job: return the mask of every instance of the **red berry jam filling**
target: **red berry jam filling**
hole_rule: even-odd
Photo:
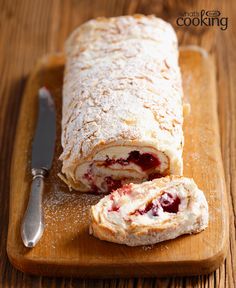
[[[142,209],[139,209],[132,213],[133,216],[133,214],[137,214],[137,213],[141,215],[142,215],[149,212],[150,210],[153,216],[157,216],[160,214],[158,213],[159,207],[157,202],[156,204],[154,200],[153,202],[149,202],[144,209],[140,210]]]
[[[180,198],[178,196],[172,197],[174,196],[167,192],[164,192],[158,200],[159,200],[160,204],[163,209],[164,212],[173,213],[177,213],[179,210]]]
[[[117,189],[121,187],[122,185],[122,184],[121,180],[117,180],[112,178],[113,177],[108,176],[107,178],[106,176],[104,181],[107,187],[107,189],[109,192]]]
[[[149,153],[145,153],[141,154],[140,153],[139,151],[133,151],[129,153],[129,157],[127,159],[128,162],[130,162],[134,163],[139,166],[145,171],[156,167],[160,165],[160,160],[156,157],[153,155]]]
[[[159,215],[158,212],[159,208],[157,203],[151,202],[149,203],[148,203],[144,210],[139,210],[139,213],[142,215],[149,212],[151,209],[151,211],[153,215],[153,216],[157,216]]]
[[[92,173],[90,171],[86,173],[83,175],[84,178],[90,182],[93,181]]]
[[[107,167],[111,166],[115,164],[119,164],[123,166],[127,165],[130,163],[125,159],[120,158],[115,160],[116,159],[111,159],[107,156],[106,155],[106,160],[105,160],[103,165],[106,167]]]
[[[121,207],[116,206],[113,202],[112,205],[110,209],[108,209],[108,212],[118,212],[120,208]]]
[[[144,209],[138,209],[134,211],[131,215],[138,214],[142,215],[151,211],[152,215],[155,216],[159,216],[159,210],[161,206],[164,212],[173,213],[177,213],[179,210],[180,199],[178,196],[174,197],[170,193],[166,192],[165,192],[157,199],[159,200],[155,200],[148,203]]]
[[[133,163],[141,167],[143,171],[150,170],[148,169],[154,168],[160,165],[161,164],[159,159],[155,156],[149,153],[144,153],[142,154],[138,151],[131,151],[127,159],[123,159],[121,158],[114,160],[116,159],[111,159],[107,156],[106,160],[104,162],[104,166],[107,167],[108,167],[115,164],[119,164],[123,166],[125,166],[129,164],[129,163]]]
[[[158,173],[152,173],[148,176],[148,180],[150,181],[155,179],[163,177],[163,175],[157,172]]]
[[[99,192],[99,189],[98,188],[94,183],[93,177],[91,172],[90,170],[82,176],[89,182],[90,186],[92,192],[97,193]]]

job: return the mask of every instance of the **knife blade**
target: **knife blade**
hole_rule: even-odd
[[[38,98],[39,108],[37,124],[32,145],[32,155],[31,170],[33,178],[28,204],[22,223],[21,230],[21,235],[23,242],[26,247],[34,247],[40,239],[44,230],[44,221],[42,205],[42,199],[44,187],[44,179],[48,174],[50,167],[51,169],[54,153],[56,134],[56,115],[54,101],[49,91],[45,87],[39,88]]]

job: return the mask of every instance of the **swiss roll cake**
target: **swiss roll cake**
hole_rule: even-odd
[[[182,175],[183,167],[182,151],[183,147],[183,94],[180,69],[178,63],[178,46],[176,34],[170,24],[154,16],[133,15],[110,18],[100,18],[86,22],[76,29],[67,40],[65,47],[66,60],[63,91],[62,128],[62,143],[63,151],[60,157],[62,161],[62,174],[65,181],[69,186],[79,191],[90,192],[109,192],[129,183],[139,183],[172,174]]]

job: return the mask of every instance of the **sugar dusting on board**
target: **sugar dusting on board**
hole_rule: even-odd
[[[145,245],[147,246],[142,246],[142,249],[145,251],[152,250],[154,246],[155,245]]]
[[[50,186],[50,190],[45,196],[43,206],[44,204],[45,226],[46,226],[45,233],[53,233],[53,237],[49,237],[53,240],[52,247],[55,248],[56,243],[60,243],[57,241],[63,241],[63,239],[66,241],[74,240],[84,229],[88,230],[89,218],[89,213],[90,207],[98,202],[102,196],[102,195],[87,194],[83,193],[73,192],[69,192],[65,187],[61,185],[54,184]]]

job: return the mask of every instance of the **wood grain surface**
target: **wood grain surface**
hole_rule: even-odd
[[[199,188],[204,191],[209,205],[209,226],[204,232],[194,235],[180,237],[174,240],[152,245],[137,247],[129,247],[99,240],[88,233],[89,217],[90,206],[97,203],[102,196],[68,191],[68,188],[57,175],[61,170],[61,163],[58,159],[62,151],[61,144],[61,113],[64,60],[63,54],[51,54],[40,59],[29,77],[22,102],[20,115],[18,120],[11,171],[11,183],[7,251],[11,262],[17,268],[26,273],[51,276],[110,277],[194,275],[210,273],[220,266],[225,258],[228,246],[228,208],[223,167],[220,149],[216,93],[215,64],[205,50],[195,46],[180,47],[180,65],[182,73],[185,103],[190,103],[191,111],[184,119],[184,130],[185,142],[183,155],[184,161],[184,176],[194,178]],[[57,114],[57,139],[53,165],[45,184],[43,204],[44,208],[46,228],[40,241],[34,249],[28,249],[24,247],[20,234],[20,226],[28,200],[32,178],[30,171],[32,141],[36,125],[38,106],[38,91],[43,86],[47,87],[54,98]]]
[[[88,1],[70,0],[66,1],[52,0],[41,0],[37,1],[25,0],[18,1],[2,0],[0,4],[0,29],[1,33],[0,58],[1,79],[0,96],[0,161],[1,165],[0,182],[0,229],[1,233],[0,256],[0,282],[3,287],[149,287],[235,287],[236,271],[235,217],[236,213],[236,124],[236,68],[235,40],[236,31],[236,2],[232,0],[216,1],[205,0],[193,1],[112,0],[103,1],[95,0]],[[99,16],[113,16],[134,13],[141,13],[148,14],[153,13],[173,23],[176,28],[180,44],[196,44],[202,46],[212,55],[217,65],[218,101],[218,109],[220,122],[221,144],[226,180],[229,202],[230,224],[230,246],[226,261],[217,271],[207,276],[191,277],[180,277],[161,279],[156,278],[144,279],[84,280],[60,278],[34,277],[26,275],[14,269],[9,263],[6,253],[6,240],[8,225],[8,210],[10,175],[10,165],[20,104],[27,76],[33,67],[38,58],[49,52],[62,51],[64,41],[70,32],[81,23],[88,19]],[[185,11],[198,11],[202,9],[219,9],[221,13],[229,18],[229,28],[224,32],[217,27],[176,27],[175,23],[176,17]]]

